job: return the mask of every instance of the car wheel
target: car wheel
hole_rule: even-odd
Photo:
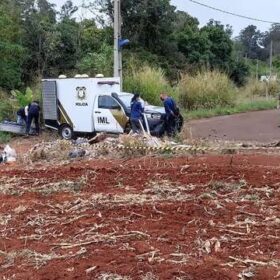
[[[70,140],[74,138],[74,133],[72,128],[70,127],[72,126],[67,125],[63,125],[60,129],[60,135],[63,139],[68,140]]]

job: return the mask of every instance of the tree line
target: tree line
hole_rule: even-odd
[[[88,1],[83,7],[92,13],[92,18],[80,18],[79,8],[68,0],[60,9],[46,0],[1,0],[0,7],[0,87],[7,90],[22,88],[35,82],[42,77],[56,77],[61,74],[65,74],[69,76],[80,73],[112,75],[113,55],[113,31],[112,27],[113,11],[112,0],[102,0]],[[219,22],[212,20],[205,26],[201,28],[197,19],[185,12],[179,11],[167,0],[122,0],[123,32],[123,37],[130,40],[130,45],[124,49],[124,68],[128,70],[132,62],[136,67],[145,63],[162,68],[165,72],[170,81],[176,81],[182,72],[194,73],[203,70],[218,70],[224,72],[238,85],[244,84],[249,72],[249,68],[244,57],[266,61],[269,55],[269,42],[273,39],[275,43],[274,54],[280,54],[280,26],[275,24],[269,32],[262,33],[254,26],[249,26],[243,30],[238,38],[232,40],[232,28]],[[275,66],[280,60],[275,56]],[[265,48],[260,48],[261,43]]]

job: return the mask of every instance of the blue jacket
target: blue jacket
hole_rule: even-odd
[[[33,102],[32,102],[29,108],[28,113],[28,114],[33,115],[39,115],[40,109],[40,107],[37,103]]]
[[[132,103],[131,104],[131,119],[140,119],[142,118],[142,114],[144,111],[144,107],[143,109],[142,105],[140,101],[136,101]]]
[[[176,108],[176,104],[174,100],[170,97],[169,97],[164,100],[164,106],[167,117],[172,116],[175,114]]]

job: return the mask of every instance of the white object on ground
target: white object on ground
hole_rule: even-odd
[[[3,154],[5,157],[7,162],[15,162],[16,160],[17,155],[15,149],[13,149],[8,145],[6,145],[5,150],[4,148]]]

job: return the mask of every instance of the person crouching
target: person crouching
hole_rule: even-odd
[[[32,122],[34,120],[36,131],[36,135],[39,135],[39,119],[40,109],[39,102],[37,101],[33,101],[30,105],[29,107],[27,119],[26,134],[29,135],[30,135],[30,131]]]
[[[141,125],[142,121],[142,117],[144,110],[144,109],[140,100],[140,95],[135,93],[131,101],[131,112],[130,121],[133,133],[135,134],[139,134],[142,130],[142,126]]]
[[[21,107],[17,112],[17,124],[21,125],[25,125],[27,124],[27,120],[28,112],[30,104],[24,107]]]

